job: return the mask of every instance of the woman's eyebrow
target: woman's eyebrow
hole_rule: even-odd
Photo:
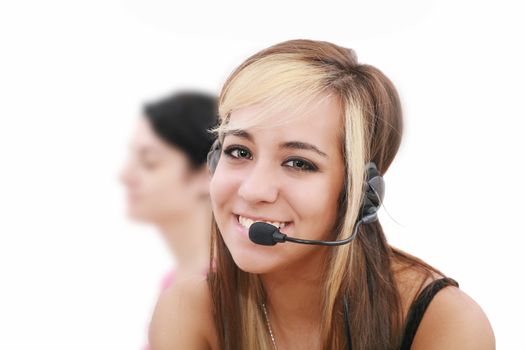
[[[279,144],[279,149],[285,149],[306,150],[313,151],[318,154],[326,158],[329,158],[327,154],[314,145],[309,143],[298,141],[290,141]],[[246,139],[253,142],[253,136],[245,130],[239,129],[232,129],[224,132],[224,137],[229,136],[227,135],[232,135]]]
[[[279,148],[284,149],[291,149],[308,150],[313,151],[322,156],[326,158],[329,158],[327,154],[323,152],[318,148],[312,144],[298,141],[289,141],[291,142],[286,142],[279,145]]]
[[[138,153],[142,156],[146,157],[151,155],[155,156],[161,153],[160,151],[149,146],[140,146],[138,149]]]
[[[247,139],[248,140],[253,142],[253,137],[251,134],[244,130],[240,129],[231,129],[224,132],[224,137],[231,135]]]

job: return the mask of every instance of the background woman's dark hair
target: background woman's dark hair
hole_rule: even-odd
[[[214,136],[208,130],[215,126],[217,122],[217,98],[207,94],[196,92],[182,92],[174,94],[151,103],[147,103],[144,107],[143,114],[150,123],[155,133],[162,139],[169,144],[182,150],[188,157],[193,167],[197,168],[205,163],[207,154],[213,142]]]

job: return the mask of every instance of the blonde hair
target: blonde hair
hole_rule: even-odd
[[[339,200],[339,215],[333,239],[344,239],[352,232],[361,207],[365,177],[365,164],[374,161],[383,175],[391,163],[400,145],[402,129],[401,109],[397,92],[388,78],[373,66],[359,64],[354,51],[326,42],[303,40],[291,40],[268,48],[249,58],[234,71],[224,85],[219,98],[219,112],[222,122],[216,130],[219,136],[229,129],[228,116],[233,110],[264,103],[265,110],[244,123],[241,127],[265,127],[265,117],[293,105],[295,112],[284,117],[283,123],[300,115],[302,110],[311,102],[327,96],[335,96],[340,105],[344,123],[342,150],[346,166],[346,181]],[[351,244],[332,248],[325,265],[323,310],[321,330],[323,347],[327,349],[340,349],[346,346],[342,308],[343,298],[347,298],[350,309],[350,326],[354,349],[372,349],[395,348],[400,342],[402,327],[400,299],[391,268],[391,259],[397,257],[416,263],[412,258],[388,246],[379,222],[360,227],[358,238]],[[265,292],[259,277],[242,271],[235,265],[215,222],[212,233],[215,252],[212,258],[216,263],[216,272],[209,275],[209,284],[214,303],[214,313],[221,349],[271,349],[271,344],[261,307],[265,297]]]

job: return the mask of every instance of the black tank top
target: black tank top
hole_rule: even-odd
[[[442,289],[448,286],[452,286],[459,287],[458,283],[454,280],[450,278],[442,278],[432,282],[421,291],[410,307],[405,325],[405,331],[401,343],[400,350],[410,350],[414,338],[420,323],[426,310],[436,294]],[[348,335],[348,349],[352,350],[351,340],[351,336],[349,327],[345,327]],[[347,304],[345,302],[345,319],[348,314]],[[348,322],[346,322],[347,326]]]

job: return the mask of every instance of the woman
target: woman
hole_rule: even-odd
[[[215,269],[206,280],[193,280],[175,285],[162,296],[154,314],[150,337],[154,349],[434,349],[494,349],[494,337],[488,320],[477,304],[457,288],[456,282],[420,260],[388,245],[375,212],[380,204],[382,189],[378,174],[384,174],[392,162],[401,141],[402,119],[398,95],[390,80],[374,67],[358,63],[353,51],[325,42],[294,40],[275,45],[252,56],[233,72],[223,87],[219,101],[219,113],[223,123],[217,128],[221,151],[210,186],[210,196],[215,219],[213,229]],[[256,222],[271,222],[282,234],[305,240],[332,241],[345,239],[354,241],[337,247],[283,243],[271,246],[256,244],[251,240]],[[279,238],[279,232],[272,232],[269,239]]]
[[[194,274],[205,275],[208,269],[209,259],[211,211],[208,194],[209,176],[206,164],[206,156],[213,140],[209,130],[217,124],[216,99],[203,93],[186,92],[176,94],[146,105],[139,121],[131,143],[131,155],[121,175],[121,179],[128,191],[128,215],[136,220],[153,224],[159,229],[173,254],[177,268],[164,279],[163,286],[169,285],[173,278],[185,278]]]

